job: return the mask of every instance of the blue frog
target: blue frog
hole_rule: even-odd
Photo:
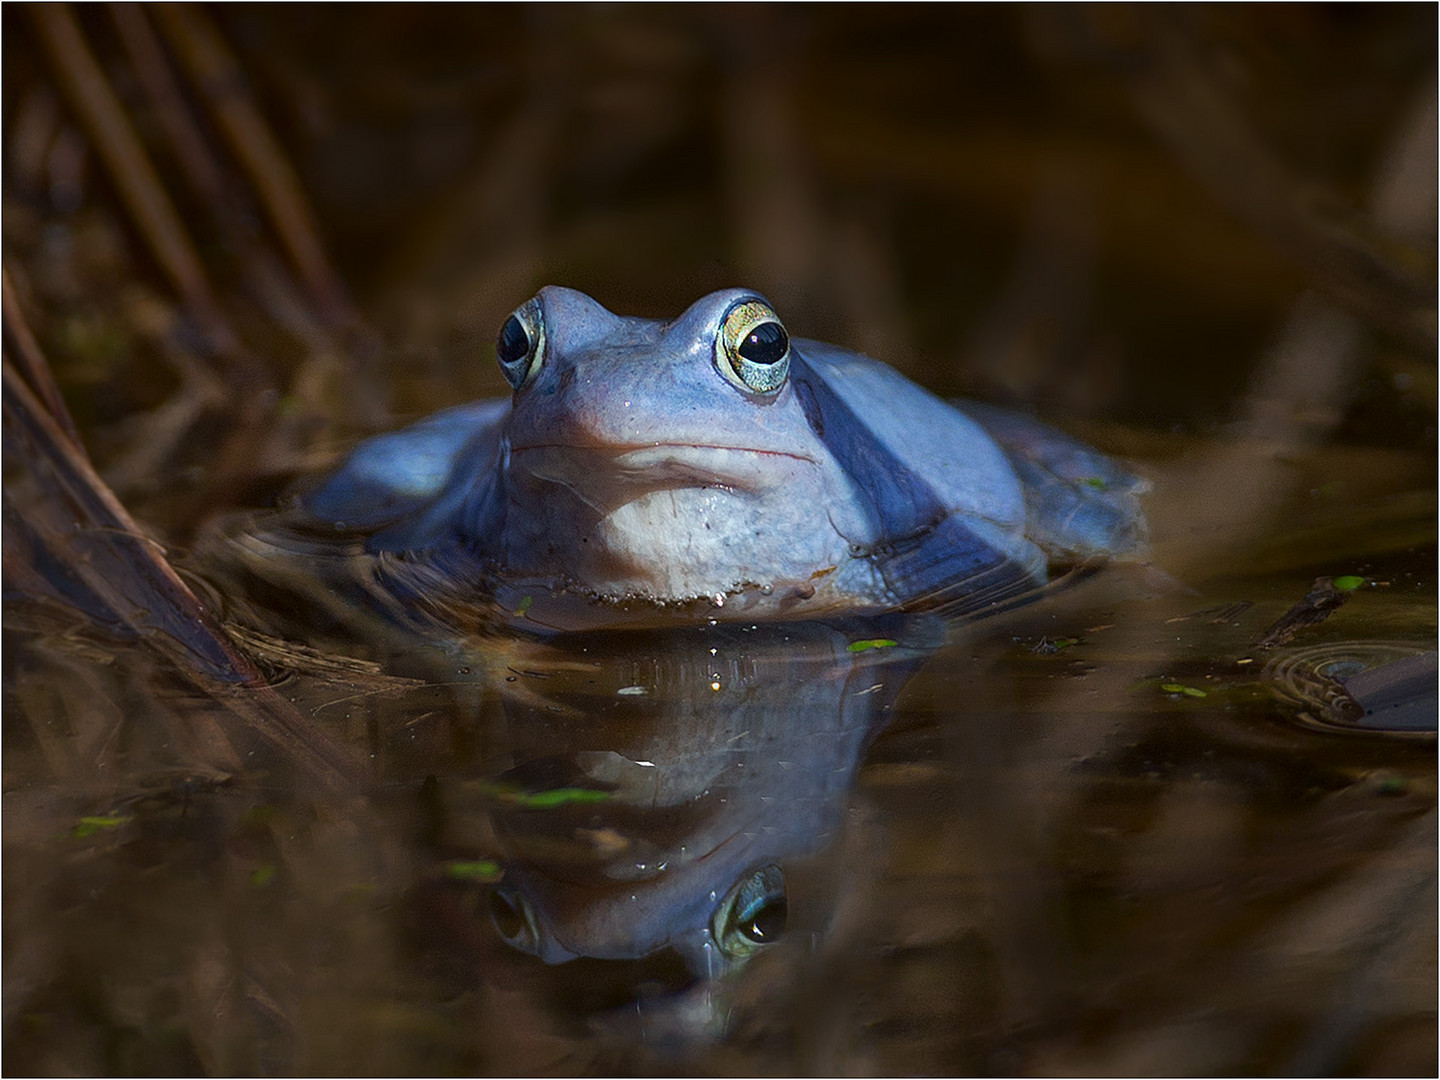
[[[579,595],[604,607],[697,606],[711,618],[794,618],[838,612],[935,607],[962,614],[983,613],[1038,589],[1055,567],[1139,554],[1147,533],[1138,498],[1145,483],[1082,443],[1019,414],[981,405],[947,403],[876,360],[821,342],[791,337],[772,305],[752,290],[725,290],[706,296],[672,321],[617,316],[581,292],[552,285],[516,309],[500,331],[496,354],[513,396],[460,406],[360,444],[331,476],[301,499],[301,512],[325,530],[360,533],[369,552],[440,567],[439,577],[476,576],[476,588],[535,596]]]

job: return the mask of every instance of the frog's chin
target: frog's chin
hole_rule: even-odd
[[[850,545],[829,518],[824,501],[792,497],[786,492],[758,492],[707,486],[646,490],[615,506],[575,505],[567,491],[551,489],[549,498],[511,508],[501,559],[503,577],[563,582],[593,598],[618,601],[645,600],[668,604],[701,600],[725,604],[725,598],[742,594],[756,603],[772,598],[807,599],[853,560]]]

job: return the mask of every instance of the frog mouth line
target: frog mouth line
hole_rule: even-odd
[[[813,457],[788,451],[698,443],[665,443],[633,445],[535,444],[510,449],[516,467],[536,478],[563,484],[580,494],[582,488],[594,495],[605,489],[607,483],[621,486],[613,490],[696,488],[719,488],[739,492],[761,492],[790,481],[796,466],[814,468],[819,464]]]
[[[708,451],[787,458],[813,465],[817,463],[811,455],[781,450],[731,445],[686,442],[682,443],[649,443],[609,445],[595,444],[532,444],[511,446],[511,454],[531,452],[573,453],[608,457],[617,463],[629,466],[641,466],[672,459],[676,456],[673,452],[679,450]],[[646,462],[642,459],[647,455],[654,455],[658,462]],[[640,461],[628,460],[639,457]]]

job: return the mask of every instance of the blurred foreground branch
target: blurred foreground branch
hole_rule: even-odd
[[[361,775],[353,755],[266,685],[260,672],[174,570],[160,545],[148,537],[98,476],[63,413],[59,419],[46,402],[57,398],[43,355],[39,351],[6,285],[5,330],[21,356],[25,374],[6,357],[3,367],[4,448],[7,470],[4,500],[3,563],[7,602],[30,602],[112,637],[141,641],[167,658],[189,683],[226,706],[252,734],[275,746],[322,787],[333,792],[354,791]]]

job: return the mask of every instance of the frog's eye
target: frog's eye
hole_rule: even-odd
[[[779,390],[787,378],[790,359],[789,335],[772,309],[762,301],[752,299],[739,302],[729,309],[721,323],[716,349],[716,366],[727,379],[742,389],[755,393],[773,393]]]
[[[784,875],[778,866],[768,865],[755,871],[739,882],[720,904],[712,918],[712,935],[722,954],[731,959],[743,958],[760,949],[776,943],[785,933],[787,921],[787,904]]]
[[[490,893],[489,902],[491,919],[498,933],[509,945],[523,952],[537,955],[539,948],[539,936],[535,914],[530,906],[519,893],[497,888]]]
[[[499,332],[496,345],[497,356],[503,375],[512,387],[518,391],[539,369],[543,361],[545,337],[542,311],[537,299],[531,299],[510,315]]]

